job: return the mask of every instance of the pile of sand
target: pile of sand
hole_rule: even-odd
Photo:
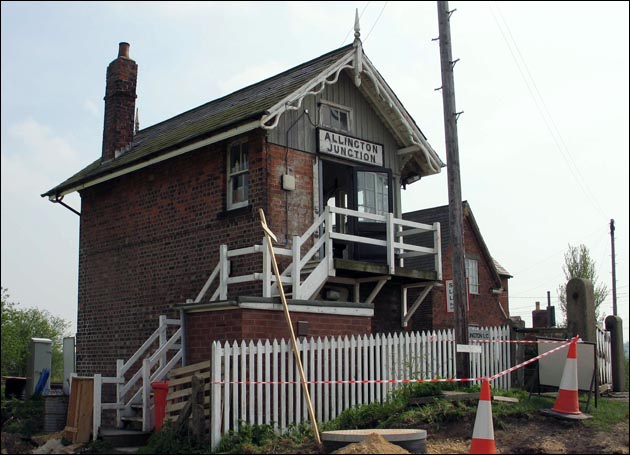
[[[397,445],[391,443],[386,440],[380,435],[372,432],[368,437],[361,442],[350,444],[333,452],[335,454],[408,454],[411,453]]]

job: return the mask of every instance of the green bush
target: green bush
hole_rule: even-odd
[[[9,399],[2,399],[2,407],[1,411],[2,417],[2,432],[11,433],[16,433],[25,436],[31,436],[43,431],[44,417],[44,406],[42,396],[35,396],[25,401],[13,398]]]
[[[166,420],[160,431],[156,431],[150,438],[146,446],[140,449],[137,453],[146,454],[197,454],[210,453],[210,449],[208,445],[194,441],[186,434],[177,430],[172,422]]]
[[[257,453],[259,447],[263,454],[266,452],[265,448],[274,445],[278,442],[279,438],[271,425],[256,425],[242,424],[238,432],[231,431],[222,438],[217,449],[219,453],[225,452],[236,453]]]

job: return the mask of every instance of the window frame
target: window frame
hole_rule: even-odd
[[[334,131],[343,133],[352,134],[354,129],[353,118],[353,109],[350,107],[342,105],[329,101],[325,100],[321,100],[319,104],[319,115],[320,123],[322,127],[330,129]],[[347,113],[348,121],[348,129],[346,130],[336,127],[331,124],[325,123],[324,109],[333,109],[338,111]],[[332,124],[332,121],[328,122]]]
[[[465,273],[468,280],[468,288],[469,294],[479,295],[479,263],[478,259],[474,258],[465,258]],[[471,275],[474,268],[474,276]]]
[[[354,184],[355,190],[355,197],[356,199],[354,208],[356,211],[375,215],[385,216],[393,211],[391,197],[391,174],[385,170],[378,170],[367,168],[358,168],[354,170],[356,183]],[[364,187],[360,187],[360,174],[364,174],[364,178],[370,177],[374,176],[373,184],[374,186],[372,189],[368,188],[366,179]],[[360,194],[363,190],[365,198],[371,191],[374,201],[373,206],[369,206],[365,200],[363,204],[360,203]],[[370,222],[377,223],[377,221],[363,218],[359,218],[359,222]],[[387,207],[381,207],[381,211],[378,210],[378,205],[379,199],[381,203],[386,203]],[[378,182],[383,180],[383,175],[385,184],[379,188]],[[373,208],[374,212],[367,211],[360,208]],[[385,189],[379,193],[379,189]]]
[[[227,153],[226,166],[227,170],[226,175],[226,191],[227,189],[226,201],[227,211],[249,206],[249,186],[250,156],[249,143],[246,137],[229,143],[227,149]],[[232,202],[232,178],[247,174],[247,185],[243,188],[247,188],[247,198],[240,202]],[[234,172],[232,172],[230,164],[232,155],[232,150],[235,146],[239,147],[240,160],[242,161],[243,149],[243,145],[247,145],[247,168]]]

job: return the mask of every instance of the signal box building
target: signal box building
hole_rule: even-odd
[[[438,218],[418,222],[402,216],[401,188],[440,172],[444,164],[409,113],[364,52],[357,32],[354,42],[277,75],[146,128],[137,129],[135,101],[138,65],[130,58],[128,43],[121,43],[118,55],[107,68],[102,154],[93,163],[42,195],[54,202],[75,191],[81,195],[77,346],[78,374],[111,373],[118,359],[132,355],[157,327],[160,314],[182,320],[185,364],[209,359],[211,341],[289,337],[258,213],[263,208],[269,226],[279,240],[274,246],[297,335],[304,336],[346,335],[408,330],[427,326],[414,312],[433,288],[443,286],[444,239]],[[408,240],[419,233],[430,239],[425,245],[414,244]]]

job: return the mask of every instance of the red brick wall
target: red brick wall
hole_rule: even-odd
[[[79,266],[79,309],[77,339],[77,367],[80,374],[95,372],[113,372],[116,358],[128,358],[157,327],[159,314],[168,314],[171,305],[195,298],[218,261],[219,245],[226,244],[232,249],[260,244],[263,234],[259,225],[258,208],[263,207],[270,225],[280,242],[284,242],[288,224],[289,240],[296,234],[302,234],[313,222],[313,155],[291,150],[286,154],[290,174],[296,177],[296,191],[282,191],[281,178],[285,172],[285,148],[268,144],[263,134],[249,132],[250,168],[249,208],[226,212],[226,165],[228,141],[209,146],[83,190]],[[249,255],[231,260],[231,276],[262,272],[262,255]],[[238,295],[261,295],[261,284],[257,282],[231,286],[228,292],[229,299]],[[229,338],[232,333],[227,325],[222,335]]]
[[[289,245],[294,235],[301,235],[313,224],[313,167],[315,160],[315,155],[289,149],[273,144],[267,144],[269,160],[269,197],[270,203],[268,212],[266,216],[272,229],[278,238],[279,242],[284,243],[287,235]],[[292,191],[286,191],[282,189],[282,176],[287,173],[295,177],[296,190]],[[287,168],[285,163],[288,163],[288,173]]]
[[[128,358],[157,327],[159,314],[167,314],[172,305],[196,297],[218,261],[219,245],[225,243],[231,248],[247,247],[260,242],[262,237],[257,210],[239,210],[226,213],[226,143],[218,143],[83,190],[80,235],[79,281],[79,306],[77,340],[77,366],[79,374],[114,371],[116,358]],[[250,133],[250,203],[255,208],[263,206],[266,198],[267,161],[262,137]],[[257,254],[246,259],[233,261],[232,271],[238,275],[260,270],[261,257]],[[260,294],[251,286],[241,291],[247,295]]]
[[[486,261],[470,223],[465,218],[464,227],[464,243],[467,257],[478,260],[479,294],[470,294],[469,323],[473,325],[488,326],[502,326],[509,322],[503,315],[499,306],[501,303],[508,317],[507,298],[507,292],[501,294],[493,294],[490,290],[499,287],[494,279],[489,265]],[[434,288],[421,308],[426,305],[431,307],[432,329],[437,330],[454,327],[454,313],[446,312],[445,288]],[[452,279],[451,247],[449,246],[443,260],[443,279]],[[413,323],[413,330],[424,330],[426,325],[414,318]],[[503,279],[503,288],[507,291],[507,279]],[[422,311],[427,311],[426,306]]]
[[[272,339],[290,339],[290,335],[283,310],[230,309],[226,310],[191,313],[186,315],[187,363],[191,364],[209,359],[211,352],[211,343],[218,340],[222,341]],[[297,321],[308,321],[308,337],[319,337],[345,335],[370,334],[371,317],[333,315],[297,312],[291,312],[291,318],[293,322],[294,331],[297,336]]]

